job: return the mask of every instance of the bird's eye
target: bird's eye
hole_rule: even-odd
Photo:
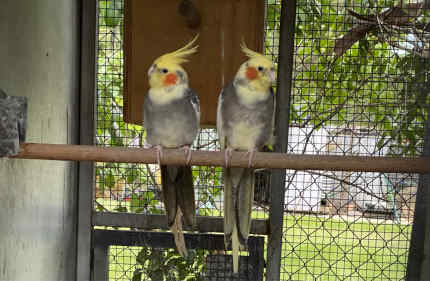
[[[257,71],[261,71],[260,72],[264,70],[264,68],[260,66],[259,65],[257,69],[259,70]]]
[[[168,73],[168,69],[164,68],[160,70],[162,71],[160,72],[164,73]]]

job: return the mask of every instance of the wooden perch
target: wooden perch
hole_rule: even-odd
[[[321,170],[344,171],[389,172],[416,173],[430,173],[430,157],[409,158],[353,156],[302,155],[286,154],[266,152],[259,152],[255,154],[253,162],[253,168],[289,169],[300,170]],[[108,147],[81,145],[50,144],[22,143],[19,155],[10,158],[34,159],[80,161],[111,162],[134,163],[141,163],[156,164],[156,150],[139,148]],[[212,151],[192,151],[191,165],[210,166],[224,166],[224,153]],[[174,165],[181,165],[185,163],[185,158],[184,151],[180,149],[164,149],[161,164]],[[233,167],[247,167],[248,163],[248,155],[244,152],[233,152],[229,164]]]

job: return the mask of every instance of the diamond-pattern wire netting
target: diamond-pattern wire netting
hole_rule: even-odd
[[[421,20],[414,16],[414,4],[406,3],[403,11],[391,1],[297,1],[292,106],[290,113],[289,152],[303,154],[356,155],[384,156],[389,155],[418,155],[422,148],[422,133],[428,101],[428,65],[411,49],[423,50],[427,39],[420,40],[413,30],[422,20],[428,22],[429,15],[421,12]],[[287,171],[281,280],[403,280],[405,275],[417,183],[417,175],[355,172]],[[417,102],[417,88],[424,97],[422,106],[411,105]],[[279,9],[279,2],[272,1],[268,11]],[[276,21],[268,26],[279,28],[277,17],[267,17]],[[391,19],[395,22],[401,20],[403,24],[390,24]],[[277,47],[276,34],[271,42]],[[421,82],[416,81],[417,76],[423,78]],[[384,13],[391,13],[391,18]]]
[[[413,4],[403,3],[405,9],[400,9],[396,1],[359,1],[297,0],[292,102],[290,114],[289,153],[334,155],[409,156],[419,155],[422,148],[422,134],[428,102],[428,62],[420,57],[428,46],[429,33],[423,27],[429,18],[428,12],[415,12]],[[403,280],[405,275],[418,176],[410,174],[391,174],[360,172],[296,171],[288,170],[286,179],[284,227],[281,268],[281,280]],[[144,141],[142,127],[124,123],[122,119],[123,57],[122,41],[123,19],[123,0],[99,0],[97,103],[97,145],[141,147]],[[153,214],[164,213],[160,197],[160,180],[157,165],[97,163],[94,208],[98,211],[110,211]],[[222,193],[221,168],[194,167],[198,215],[222,216]],[[131,247],[111,247],[110,260],[122,265],[110,266],[110,280],[128,280],[138,265],[136,258],[138,250]],[[266,0],[266,53],[277,62],[280,18],[280,0]],[[256,188],[254,218],[267,218],[270,190],[262,186]],[[203,129],[193,148],[215,150],[217,146],[217,135],[214,129]],[[267,172],[262,172],[259,178],[263,184],[268,176]]]

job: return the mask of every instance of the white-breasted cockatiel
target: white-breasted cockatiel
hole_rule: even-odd
[[[146,130],[146,144],[157,150],[157,160],[161,170],[161,178],[163,199],[168,219],[168,225],[173,234],[178,252],[185,257],[187,253],[182,228],[182,215],[186,224],[191,226],[195,226],[195,204],[192,171],[191,166],[188,165],[191,158],[190,147],[199,132],[200,116],[200,108],[198,96],[188,85],[188,75],[180,65],[187,61],[187,57],[196,52],[198,46],[192,46],[197,39],[197,35],[193,40],[183,47],[173,52],[165,54],[156,59],[148,70],[149,84],[149,89],[144,101],[144,126]],[[160,165],[160,160],[163,148],[183,148],[185,153],[186,165]]]
[[[271,86],[275,79],[275,68],[273,62],[262,54],[252,51],[242,42],[241,49],[250,59],[241,65],[233,81],[223,88],[218,100],[217,121],[217,127],[220,140],[221,148],[225,150],[226,164],[224,171],[224,230],[226,247],[231,244],[232,248],[234,273],[238,273],[239,261],[239,249],[246,249],[251,223],[251,214],[254,192],[254,170],[251,166],[254,152],[260,150],[266,145],[271,144],[273,131],[275,99],[273,90]],[[248,168],[234,168],[228,167],[228,160],[232,150],[247,151],[249,155],[249,163]]]

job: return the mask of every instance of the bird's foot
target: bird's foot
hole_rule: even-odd
[[[231,148],[226,148],[224,152],[225,152],[224,159],[225,157],[224,161],[225,159],[225,167],[228,168],[229,166],[230,159],[232,154],[233,149]]]
[[[154,147],[152,148],[156,151],[157,155],[157,161],[158,165],[161,165],[161,160],[163,157],[163,148],[161,145],[152,146]]]
[[[253,148],[249,149],[246,153],[248,156],[248,168],[251,168],[252,167],[252,163],[255,153],[256,151],[257,153],[257,149],[256,148]]]
[[[185,155],[186,165],[189,166],[192,156],[191,153],[192,155],[191,149],[189,145],[185,145],[181,147],[184,151]]]

